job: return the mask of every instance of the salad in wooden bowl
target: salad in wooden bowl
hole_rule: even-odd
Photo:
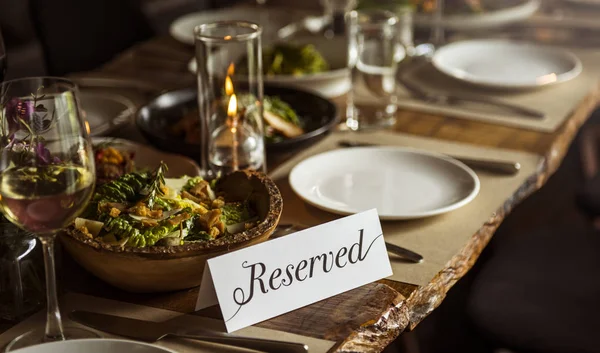
[[[166,165],[162,164],[153,172],[133,172],[98,186],[86,210],[61,237],[63,245],[76,261],[93,274],[116,287],[133,292],[159,292],[190,288],[200,284],[206,259],[230,251],[265,241],[275,229],[282,211],[282,197],[274,182],[262,173],[251,171],[238,171],[209,182],[198,177],[165,178]]]

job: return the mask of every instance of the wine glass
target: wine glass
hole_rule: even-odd
[[[42,244],[44,257],[47,295],[47,315],[45,331],[31,331],[14,339],[7,347],[6,352],[39,343],[69,339],[99,337],[91,331],[75,328],[63,329],[57,298],[54,257],[54,243],[57,233],[72,223],[89,201],[95,185],[95,170],[91,143],[80,113],[77,87],[65,78],[39,77],[7,81],[0,85],[0,209],[9,221],[21,228],[36,235]]]

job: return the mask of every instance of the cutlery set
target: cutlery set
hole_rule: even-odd
[[[472,103],[484,105],[497,108],[501,111],[508,112],[523,117],[537,119],[544,119],[546,114],[538,110],[497,100],[493,98],[453,92],[439,92],[433,93],[421,87],[416,83],[407,78],[407,75],[425,65],[430,65],[433,52],[433,48],[426,47],[425,50],[419,50],[423,48],[417,48],[417,53],[404,59],[399,65],[396,76],[397,82],[405,88],[410,94],[412,98],[423,102],[440,105],[453,106],[460,106],[466,103]]]
[[[214,331],[196,328],[192,329],[187,329],[166,323],[147,321],[123,317],[92,312],[75,310],[70,313],[69,318],[79,323],[98,330],[150,343],[158,341],[169,336],[203,341],[274,353],[304,353],[308,352],[308,346],[304,344],[256,338],[245,337]]]

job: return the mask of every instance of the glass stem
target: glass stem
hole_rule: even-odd
[[[12,269],[11,274],[13,278],[10,282],[14,286],[13,291],[15,314],[16,319],[20,320],[23,313],[23,305],[24,301],[23,288],[23,281],[20,262],[19,263],[19,259],[15,259],[12,263]]]
[[[444,0],[435,0],[435,11],[433,17],[433,22],[434,20],[431,36],[431,44],[437,49],[443,45],[445,41],[445,37],[444,28],[442,21],[443,21],[444,5]]]
[[[47,315],[44,342],[65,340],[59,308],[57,294],[55,270],[54,249],[55,235],[39,237],[43,248],[43,254],[45,266],[45,271],[47,294]]]

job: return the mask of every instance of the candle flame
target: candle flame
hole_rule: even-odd
[[[235,94],[232,94],[230,98],[227,111],[227,115],[230,117],[235,117],[237,114],[237,99]]]
[[[229,76],[233,76],[233,75],[235,71],[235,67],[233,63],[231,63],[228,67],[227,71],[227,75]]]
[[[225,80],[225,93],[228,95],[232,95],[234,92],[233,84],[231,79],[230,76],[227,76]]]
[[[86,119],[85,123],[85,127],[88,134],[89,136],[91,133],[91,129],[88,121]]]

